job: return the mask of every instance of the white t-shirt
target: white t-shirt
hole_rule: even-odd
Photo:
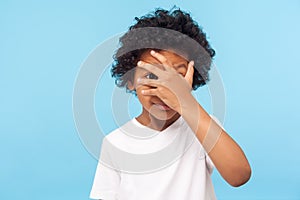
[[[212,183],[211,176],[214,166],[208,155],[184,119],[180,116],[177,120],[164,130],[145,139],[137,138],[126,133],[130,131],[138,133],[144,130],[149,133],[156,133],[158,132],[141,124],[134,118],[119,128],[113,131],[104,138],[120,150],[130,154],[137,154],[143,157],[142,161],[137,159],[129,164],[126,160],[126,156],[119,155],[114,151],[107,150],[106,145],[102,145],[101,154],[97,167],[92,188],[90,195],[90,199],[117,200],[214,200],[216,199]],[[158,151],[161,156],[161,160],[159,156],[149,156],[150,162],[144,159],[148,159],[147,155],[155,155]],[[120,161],[105,162],[108,160],[103,158],[117,159]],[[180,149],[180,156],[174,153],[177,149]],[[170,146],[175,143],[175,149]],[[170,150],[165,152],[162,151],[168,149]],[[112,163],[116,164],[112,167]]]

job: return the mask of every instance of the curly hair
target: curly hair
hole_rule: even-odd
[[[179,9],[169,11],[159,8],[153,12],[139,18],[135,16],[136,24],[129,27],[129,31],[122,36],[119,41],[120,43],[120,47],[114,56],[114,60],[111,71],[112,75],[115,79],[115,83],[118,87],[122,87],[126,86],[126,91],[136,95],[136,91],[129,90],[126,83],[129,81],[133,83],[135,67],[136,67],[137,63],[144,52],[150,49],[148,48],[135,48],[138,42],[142,45],[155,47],[163,42],[157,37],[161,33],[158,33],[153,37],[149,37],[153,34],[139,32],[136,34],[131,34],[129,33],[135,30],[142,30],[138,28],[154,27],[167,29],[179,32],[183,35],[192,39],[197,42],[208,56],[211,60],[215,55],[215,51],[210,46],[206,38],[206,35],[195,21],[191,18],[189,14]],[[208,72],[210,69],[211,62],[205,65],[200,64],[199,58],[194,58],[195,64],[194,66],[196,70],[194,70],[192,89],[195,90],[199,87],[205,85],[209,79]],[[177,46],[182,46],[182,40],[176,38],[175,42],[173,37],[169,39],[167,33],[165,33],[166,37],[162,40],[167,48],[172,48],[174,43],[178,42]],[[193,50],[184,50],[188,54],[194,54]],[[160,52],[161,49],[150,48]]]

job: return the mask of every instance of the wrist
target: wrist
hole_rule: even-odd
[[[191,92],[190,94],[185,96],[185,101],[182,101],[180,107],[179,114],[184,117],[187,115],[190,115],[195,112],[194,111],[198,110],[198,106],[199,104],[195,98],[192,94]]]

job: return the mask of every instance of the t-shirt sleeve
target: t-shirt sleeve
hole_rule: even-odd
[[[117,191],[120,183],[120,177],[119,172],[106,166],[99,161],[97,167],[96,171],[92,188],[90,194],[90,198],[93,199],[114,200],[116,200]]]
[[[212,161],[207,153],[206,154],[205,156],[207,169],[210,175],[211,173],[212,175],[213,170],[215,167],[214,163]]]
[[[109,144],[107,137],[105,137],[102,142],[101,152],[97,167],[91,192],[90,193],[90,198],[93,199],[112,200],[116,200],[117,198],[117,192],[119,188],[121,178],[120,177],[120,172],[116,170],[112,167],[110,167],[111,165],[105,163],[108,163],[112,164],[112,162],[113,156],[112,156],[107,144]]]

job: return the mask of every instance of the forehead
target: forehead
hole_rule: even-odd
[[[158,52],[161,54],[173,65],[184,63],[187,63],[187,60],[177,54],[170,51],[162,50]],[[150,54],[150,50],[148,50],[142,54],[140,60],[142,60],[149,63],[158,64],[161,62],[158,60]]]

